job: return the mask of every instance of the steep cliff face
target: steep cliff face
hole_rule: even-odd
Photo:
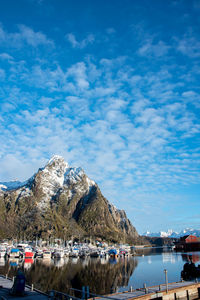
[[[133,241],[139,238],[136,230],[126,216],[125,212],[117,209],[103,196],[99,188],[95,182],[89,179],[81,168],[72,168],[59,156],[54,156],[46,165],[44,168],[39,169],[35,175],[25,182],[20,182],[0,183],[0,236],[21,236],[25,235],[30,238],[39,237],[47,238],[52,237],[59,237],[66,238],[72,235],[77,236],[93,236],[115,241]]]

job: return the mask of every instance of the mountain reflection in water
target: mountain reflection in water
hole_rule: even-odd
[[[67,258],[67,260],[63,259],[54,261],[52,260],[36,260],[30,266],[30,261],[27,266],[23,261],[22,265],[25,273],[27,283],[32,284],[33,282],[35,288],[39,289],[46,292],[50,290],[56,290],[68,293],[74,296],[74,292],[69,288],[82,289],[82,286],[89,286],[92,293],[99,294],[107,294],[112,292],[116,292],[119,286],[127,286],[130,278],[134,271],[137,265],[137,259],[127,259],[122,258],[115,260],[95,259],[89,258],[84,260]],[[17,263],[19,267],[21,262],[6,261],[4,266],[0,266],[0,273],[12,277],[16,275]],[[80,295],[75,294],[80,298]]]

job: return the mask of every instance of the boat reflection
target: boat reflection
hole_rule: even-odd
[[[12,267],[18,267],[22,266],[22,262],[23,262],[21,259],[17,258],[12,258],[14,259],[9,259],[9,265]]]
[[[117,264],[117,259],[114,257],[110,257],[109,259],[109,263],[112,264]]]
[[[24,267],[24,271],[27,284],[34,284],[35,287],[45,292],[52,290],[57,290],[68,293],[80,297],[80,295],[76,295],[70,288],[82,289],[82,286],[90,286],[90,291],[97,294],[107,294],[111,292],[116,292],[119,286],[128,286],[129,279],[137,266],[137,259],[131,259],[122,258],[114,259],[98,258],[96,259],[87,257],[84,261],[78,258],[63,258],[54,260],[52,259],[35,259],[34,261],[31,259],[25,259],[22,266],[19,259],[11,260],[8,261],[4,260],[5,265],[0,267],[0,273],[11,277],[15,275],[17,266]]]
[[[24,269],[30,269],[32,265],[34,262],[35,261],[31,258],[25,258],[24,261]]]
[[[35,287],[43,291],[56,290],[67,293],[73,296],[81,297],[80,293],[76,295],[72,288],[81,290],[83,286],[90,286],[90,292],[98,294],[108,294],[112,292],[128,290],[131,286],[135,289],[141,287],[145,283],[149,286],[157,285],[163,282],[163,264],[168,271],[170,281],[175,282],[180,280],[180,273],[185,263],[194,263],[196,268],[200,262],[200,252],[178,253],[168,252],[162,253],[158,253],[153,250],[151,254],[149,249],[143,249],[140,256],[134,255],[134,257],[117,257],[110,258],[107,256],[93,258],[88,255],[84,257],[72,257],[68,256],[60,259],[42,258],[36,258],[33,263],[18,259],[6,260],[0,261],[0,274],[7,275],[11,278],[16,275],[16,271],[18,267],[24,268],[27,284],[31,285],[33,283]]]
[[[54,261],[54,265],[59,268],[63,267],[65,263],[66,263],[64,258],[59,258],[61,259],[55,259]]]
[[[77,264],[79,260],[79,258],[77,257],[72,257],[71,260],[72,264]]]
[[[4,258],[0,258],[0,266],[5,266],[5,259]]]
[[[41,259],[36,261],[38,262],[45,266],[49,266],[54,265],[54,260],[53,259],[45,258],[46,259]]]

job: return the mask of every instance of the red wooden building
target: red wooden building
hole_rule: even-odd
[[[181,236],[180,241],[182,241],[186,243],[193,243],[200,242],[200,238],[193,235],[187,235],[182,237]]]
[[[179,241],[176,243],[175,248],[176,250],[191,251],[199,251],[200,249],[200,238],[193,235],[187,235],[182,237],[181,237]]]

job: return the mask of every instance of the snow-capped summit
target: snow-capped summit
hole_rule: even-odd
[[[85,176],[87,182],[89,186],[94,185],[95,185],[95,182],[89,179],[86,175],[84,171],[81,167],[72,167],[66,162],[65,161],[63,157],[56,155],[54,155],[48,162],[43,169],[40,169],[43,174],[44,172],[45,179],[49,181],[51,184],[62,187],[65,185],[67,185],[81,181]]]
[[[172,229],[168,229],[168,231],[164,232],[166,231],[161,231],[154,233],[152,233],[148,231],[143,234],[144,236],[155,237],[177,237],[175,236],[179,233],[173,231]]]
[[[179,232],[173,231],[175,230],[170,229],[166,232],[162,231],[156,233],[152,233],[148,231],[143,234],[144,236],[153,237],[161,237],[178,238],[187,235],[191,235],[200,236],[200,231],[199,229],[195,229],[187,228]]]
[[[58,193],[72,185],[74,189],[83,193],[89,191],[91,187],[95,185],[95,182],[88,178],[83,169],[79,167],[70,167],[63,157],[58,155],[53,155],[43,168],[41,168],[28,180],[24,182],[15,181],[9,182],[4,182],[0,183],[0,191],[11,190],[15,190],[20,189],[20,193],[25,191],[29,195],[32,189],[39,195],[40,201],[39,200],[38,205],[42,210],[48,207],[51,199],[57,195]]]
[[[95,185],[95,182],[87,177],[85,174],[83,169],[79,167],[80,168],[73,167],[75,168],[70,167],[66,169],[65,175],[64,184],[73,184],[79,181],[80,181],[85,177],[88,187]]]
[[[47,163],[44,168],[39,169],[38,173],[35,174],[35,178],[34,180],[38,190],[40,190],[40,193],[42,196],[38,205],[40,208],[45,209],[48,205],[51,198],[54,197],[63,190],[68,189],[72,185],[75,187],[73,188],[82,192],[88,192],[91,187],[96,183],[89,179],[82,168],[72,167],[65,161],[63,157],[56,155],[54,155]]]
[[[53,155],[49,161],[47,162],[46,166],[49,166],[54,164],[56,166],[60,166],[62,165],[66,167],[66,168],[69,167],[68,163],[66,162],[65,161],[63,157],[58,155]]]
[[[44,168],[38,170],[41,176],[42,184],[44,184],[46,187],[46,184],[52,186],[51,185],[55,187],[62,187],[64,183],[65,175],[66,171],[69,167],[69,164],[66,162],[65,161],[63,157],[56,155],[54,155],[47,163]]]

